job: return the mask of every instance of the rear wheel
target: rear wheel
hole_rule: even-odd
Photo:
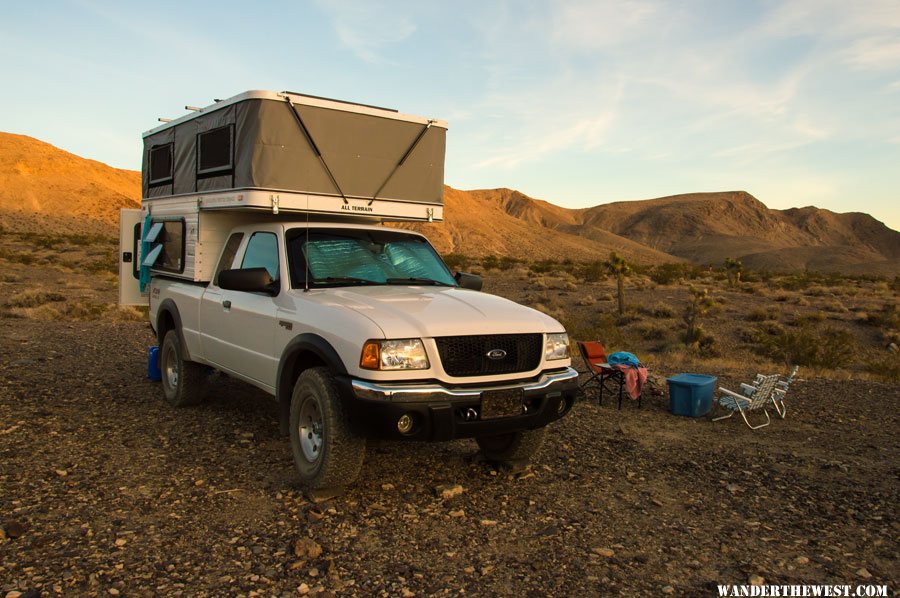
[[[526,430],[490,436],[480,436],[475,439],[483,454],[488,460],[510,465],[518,465],[527,463],[542,446],[546,433],[546,428],[540,428],[535,430]]]
[[[176,330],[170,330],[165,335],[159,357],[159,363],[162,376],[162,384],[165,397],[170,404],[176,407],[183,407],[195,405],[202,401],[207,373],[206,368],[199,364],[185,360],[180,337]]]
[[[351,432],[334,378],[327,368],[318,367],[305,370],[298,378],[293,391],[290,409],[290,432],[293,457],[303,486],[310,489],[339,488],[350,484],[356,480],[362,467],[365,451],[365,441]]]

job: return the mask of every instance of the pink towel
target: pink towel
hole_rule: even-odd
[[[641,395],[643,386],[647,380],[647,369],[643,367],[636,368],[623,364],[610,366],[624,372],[625,380],[625,388],[632,400],[637,400]]]

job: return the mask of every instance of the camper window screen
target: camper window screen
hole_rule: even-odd
[[[144,261],[144,265],[153,267],[154,269],[180,273],[184,271],[185,235],[185,222],[181,220],[156,222],[148,234],[149,238],[154,227],[162,224],[162,229],[156,239],[152,241],[148,238],[144,240],[152,242],[151,248]]]
[[[232,169],[232,156],[233,128],[231,124],[198,134],[197,175],[212,175],[226,173]]]
[[[149,183],[152,185],[160,185],[172,182],[173,174],[173,143],[169,143],[163,145],[155,146],[150,149],[149,160],[150,164],[149,171]]]

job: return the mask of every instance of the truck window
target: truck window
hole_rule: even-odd
[[[233,233],[228,240],[224,248],[214,275],[213,284],[218,287],[218,277],[220,272],[231,268],[238,249],[245,233]]]
[[[279,279],[279,264],[277,238],[274,233],[262,232],[257,232],[252,235],[248,243],[241,265],[241,269],[265,267],[274,281]]]

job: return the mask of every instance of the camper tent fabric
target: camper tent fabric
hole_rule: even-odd
[[[293,107],[286,101],[253,98],[217,108],[144,137],[143,198],[154,198],[191,193],[233,189],[261,189],[371,199],[378,193],[378,198],[443,205],[443,174],[446,128],[391,118],[297,103]],[[232,140],[231,169],[199,174],[198,135],[229,126]],[[169,143],[173,144],[174,155],[171,179],[150,185],[150,149]],[[293,111],[301,118],[334,178],[334,183],[299,125]],[[394,169],[421,133],[421,139],[402,165]]]

